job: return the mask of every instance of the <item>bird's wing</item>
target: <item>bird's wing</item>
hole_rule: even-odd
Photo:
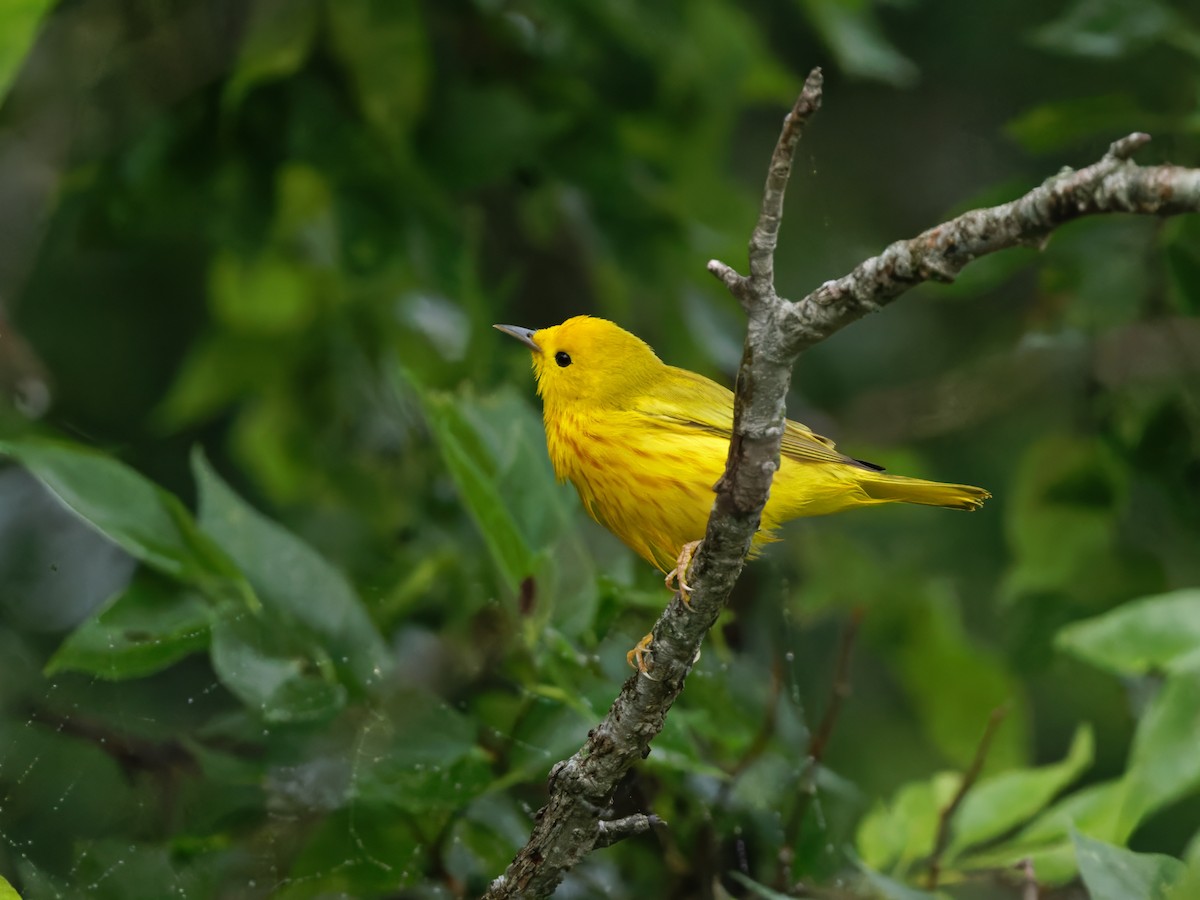
[[[642,394],[635,402],[635,411],[666,426],[694,428],[714,434],[727,440],[731,437],[734,396],[732,392],[707,378],[687,370],[669,367],[669,376],[657,384],[652,392]],[[837,451],[833,441],[815,433],[805,425],[788,419],[781,445],[781,454],[797,462],[837,463],[881,471],[879,466],[847,456]]]
[[[781,445],[781,454],[798,461],[836,462],[876,471],[882,471],[884,467],[837,452],[835,443],[830,439],[815,433],[807,426],[789,419],[786,423],[785,430]]]

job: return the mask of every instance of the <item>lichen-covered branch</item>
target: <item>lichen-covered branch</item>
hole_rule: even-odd
[[[1138,167],[1129,156],[1149,139],[1137,133],[1114,144],[1100,162],[1076,172],[1064,171],[1009,205],[969,212],[907,241],[897,242],[844,277],[825,284],[797,303],[778,297],[773,281],[773,259],[792,160],[803,128],[821,104],[821,71],[813,70],[785,122],[771,161],[760,214],[750,241],[748,277],[716,259],[708,264],[709,271],[722,281],[747,312],[748,328],[736,386],[734,429],[725,473],[715,487],[716,497],[706,534],[687,577],[692,587],[690,607],[676,595],[653,628],[649,673],[635,675],[625,682],[610,711],[575,755],[555,765],[550,773],[548,803],[538,812],[530,840],[485,895],[486,900],[549,897],[568,870],[594,849],[653,824],[648,820],[605,822],[605,812],[623,775],[650,752],[650,742],[658,735],[707,634],[723,608],[744,563],[777,467],[785,413],[784,404],[793,364],[802,351],[923,281],[951,281],[971,259],[1012,246],[1041,244],[1057,226],[1086,215],[1115,212],[1161,215],[1200,211],[1200,171],[1168,166]]]
[[[1133,162],[1130,155],[1150,141],[1150,135],[1135,133],[1114,142],[1101,160],[1079,171],[1066,169],[1016,200],[992,208],[972,210],[910,239],[896,242],[843,277],[825,283],[803,299],[787,306],[782,324],[789,353],[797,353],[825,339],[844,326],[884,306],[909,289],[927,281],[951,282],[974,259],[1001,250],[1019,246],[1041,247],[1056,228],[1084,216],[1117,213],[1163,216],[1200,211],[1200,170],[1168,165],[1142,167]]]

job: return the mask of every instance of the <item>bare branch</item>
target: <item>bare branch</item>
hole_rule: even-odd
[[[1134,133],[1113,143],[1103,159],[1079,171],[1065,170],[1016,200],[992,208],[969,211],[914,238],[893,243],[880,254],[865,261],[846,276],[825,283],[797,303],[787,305],[782,324],[787,336],[787,351],[797,353],[825,339],[844,326],[884,306],[909,289],[927,281],[951,282],[968,263],[984,255],[1019,246],[1042,247],[1053,229],[1084,216],[1118,213],[1164,216],[1200,211],[1200,170],[1167,165],[1141,167],[1129,160],[1130,155],[1151,140],[1147,134]]]
[[[748,300],[747,288],[749,279],[739,274],[735,269],[720,261],[713,259],[707,265],[708,271],[720,280],[735,298],[744,305]]]
[[[792,109],[786,117],[770,163],[759,218],[751,238],[749,255],[750,277],[758,292],[774,291],[773,261],[782,217],[785,194],[797,145],[807,122],[820,108],[824,76],[819,68],[814,68],[810,73]],[[759,293],[760,299],[765,299],[765,293]]]
[[[971,764],[964,774],[958,789],[948,805],[941,810],[934,848],[930,858],[927,876],[927,886],[931,891],[937,887],[940,876],[941,859],[948,844],[953,816],[982,772],[994,736],[999,726],[1010,710],[1007,706],[1001,706],[992,711]]]
[[[607,847],[626,838],[647,832],[657,826],[665,826],[667,823],[655,815],[648,815],[639,813],[615,820],[601,820],[598,824],[598,834],[595,847],[600,848]]]
[[[1017,863],[1016,868],[1022,873],[1022,900],[1039,900],[1039,887],[1032,859],[1029,857],[1025,857]]]
[[[1065,171],[1011,204],[968,213],[907,241],[899,241],[842,278],[825,284],[796,304],[775,295],[772,258],[778,235],[784,193],[800,132],[821,102],[821,75],[814,70],[785,122],[772,159],[759,220],[749,244],[750,276],[745,278],[719,260],[707,265],[748,312],[748,329],[736,386],[733,438],[704,539],[687,577],[692,586],[690,608],[676,595],[652,629],[651,677],[635,675],[625,683],[609,712],[574,756],[557,764],[550,773],[548,802],[539,812],[530,840],[485,895],[490,900],[549,897],[568,870],[601,843],[601,817],[624,773],[647,754],[682,686],[703,640],[723,608],[750,549],[778,462],[792,364],[803,350],[925,280],[951,281],[971,259],[1008,247],[1040,244],[1056,227],[1081,216],[1115,212],[1161,215],[1200,211],[1200,171],[1171,166],[1139,167],[1127,158],[1147,140],[1139,133],[1115,142],[1102,160],[1078,172]]]

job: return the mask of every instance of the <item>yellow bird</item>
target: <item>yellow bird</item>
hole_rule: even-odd
[[[732,429],[734,393],[697,373],[664,364],[647,343],[608,320],[578,315],[556,326],[536,330],[506,325],[493,326],[525,344],[531,350],[538,391],[544,403],[544,424],[549,454],[559,479],[573,482],[589,514],[650,563],[679,580],[686,596],[686,566],[704,531],[714,501],[713,488],[724,470]],[[896,501],[967,510],[977,510],[991,494],[981,488],[884,474],[881,467],[838,453],[833,442],[797,422],[786,420],[780,462],[754,543],[755,552],[783,521]]]

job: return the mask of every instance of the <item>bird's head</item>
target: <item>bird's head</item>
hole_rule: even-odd
[[[625,406],[629,397],[650,387],[663,370],[663,364],[646,343],[608,320],[586,316],[575,316],[556,326],[534,330],[515,326],[501,325],[493,326],[525,344],[531,350],[538,391],[549,408],[564,404],[576,406]]]

